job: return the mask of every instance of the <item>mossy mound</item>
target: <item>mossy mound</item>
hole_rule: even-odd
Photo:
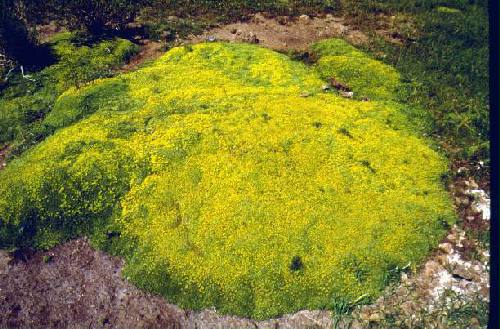
[[[316,68],[321,77],[325,79],[332,77],[351,88],[354,93],[354,97],[358,99],[365,98],[376,100],[392,100],[396,99],[397,92],[400,85],[400,74],[392,67],[369,57],[344,41],[337,39],[328,39],[314,44],[312,50],[320,57],[316,65]]]
[[[62,96],[43,124],[55,134],[10,164],[0,175],[0,246],[28,244],[46,248],[75,235],[91,233],[96,244],[126,258],[125,276],[142,288],[164,295],[167,299],[184,307],[197,309],[214,306],[222,312],[257,318],[265,318],[302,309],[326,308],[333,299],[351,302],[363,295],[376,296],[387,282],[389,274],[411,262],[419,262],[441,237],[446,223],[453,221],[454,214],[439,178],[446,170],[446,162],[411,130],[397,103],[345,99],[322,89],[323,82],[315,71],[280,54],[256,46],[213,43],[173,49],[147,68],[111,79],[96,81],[82,89],[71,89]]]

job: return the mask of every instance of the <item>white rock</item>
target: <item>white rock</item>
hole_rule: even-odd
[[[484,190],[478,189],[472,189],[466,191],[467,194],[472,195],[474,196],[475,200],[472,205],[473,209],[478,212],[481,212],[483,220],[490,220],[491,215],[490,212],[490,199],[488,195]]]

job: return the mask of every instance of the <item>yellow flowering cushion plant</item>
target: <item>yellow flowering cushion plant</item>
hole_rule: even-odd
[[[377,297],[393,270],[421,261],[455,219],[450,201],[440,179],[447,169],[446,161],[418,136],[397,102],[388,96],[398,73],[354,50],[325,54],[316,67],[308,67],[281,54],[254,45],[211,43],[174,48],[148,67],[115,78],[96,81],[80,89],[71,89],[61,96],[43,125],[55,133],[7,166],[0,174],[0,247],[24,245],[46,248],[78,235],[89,234],[97,246],[126,258],[124,275],[137,286],[158,294],[185,308],[200,309],[214,306],[221,312],[262,319],[300,310],[326,307],[339,299],[350,303],[362,296]],[[324,91],[322,75],[342,72],[344,81],[374,97],[369,101],[344,98],[332,91]],[[383,67],[368,81],[378,86],[357,83],[366,68],[357,70],[361,60]],[[332,63],[331,73],[320,72],[327,63]],[[358,72],[350,81],[348,72]],[[390,88],[378,91],[390,81]],[[343,42],[335,47],[347,47]]]

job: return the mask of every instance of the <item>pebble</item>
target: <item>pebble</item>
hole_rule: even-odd
[[[470,319],[470,326],[473,327],[480,327],[480,323],[478,319],[474,317]]]
[[[451,254],[453,252],[453,248],[451,244],[449,243],[442,243],[440,244],[439,245],[439,249],[448,254]]]
[[[464,266],[457,266],[453,269],[452,273],[459,276],[464,279],[467,280],[471,281],[474,279],[475,275],[473,270]]]
[[[479,188],[478,184],[473,180],[475,179],[471,179],[469,182],[469,186],[473,189],[477,189]]]
[[[424,273],[425,276],[430,276],[434,274],[440,267],[439,263],[433,260],[430,260],[425,264]]]
[[[371,321],[378,322],[382,320],[382,318],[380,314],[378,313],[373,313],[369,316],[369,320]]]
[[[307,15],[304,14],[299,16],[299,20],[303,21],[307,21],[311,18]]]
[[[340,92],[343,97],[348,98],[352,98],[353,96],[353,92],[348,92],[342,91]]]
[[[259,40],[255,34],[256,33],[250,32],[249,32],[247,36],[244,39],[244,41],[255,44],[259,43]]]

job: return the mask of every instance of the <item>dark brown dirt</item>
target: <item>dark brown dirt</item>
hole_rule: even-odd
[[[164,44],[158,42],[147,40],[140,40],[141,48],[138,54],[132,57],[129,62],[118,70],[116,70],[120,73],[131,71],[138,68],[142,64],[147,61],[156,59],[161,56],[164,52]]]
[[[120,275],[122,261],[117,258],[106,255],[91,248],[85,239],[78,239],[59,246],[48,252],[39,252],[12,260],[5,251],[0,251],[0,324],[0,328],[180,328],[186,314],[180,309],[167,303],[164,299],[144,293],[122,279]]]

